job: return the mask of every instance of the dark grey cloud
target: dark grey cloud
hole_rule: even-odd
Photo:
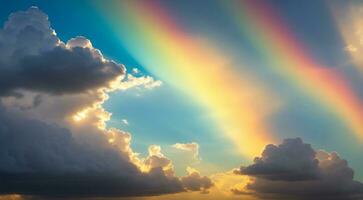
[[[96,88],[103,87],[107,87],[110,81],[114,80],[125,74],[125,67],[103,57],[99,50],[93,48],[91,42],[82,36],[71,40],[66,44],[59,40],[54,31],[50,26],[47,15],[34,6],[26,11],[22,11],[11,14],[8,20],[0,31],[0,96],[13,95],[16,89],[24,89],[59,94],[84,92]]]
[[[256,176],[262,178],[272,180],[286,180],[293,181],[313,179],[317,178],[319,171],[318,165],[318,161],[315,157],[315,152],[309,144],[304,144],[300,138],[295,139],[285,139],[282,144],[277,146],[272,144],[267,145],[261,156],[254,159],[254,164],[246,167],[241,167],[240,174]]]
[[[36,174],[32,173],[16,174],[1,174],[1,178],[5,180],[0,183],[0,192],[3,194],[14,194],[14,193],[23,195],[46,199],[60,197],[60,198],[93,197],[116,197],[139,196],[146,196],[159,195],[184,191],[178,179],[176,178],[171,179],[165,176],[161,168],[156,168],[148,173],[141,173],[133,176],[127,175],[127,176],[107,174],[81,174],[81,173],[57,175],[51,174]]]
[[[55,124],[48,124],[38,120],[22,117],[2,109],[0,113],[0,171],[6,173],[24,173],[28,172],[37,173],[41,172],[48,173],[92,172],[95,173],[107,171],[114,173],[118,173],[122,172],[129,173],[134,173],[138,170],[127,160],[126,153],[121,158],[119,152],[107,146],[102,147],[100,146],[94,147],[78,143],[73,137],[70,131]],[[91,133],[89,137],[98,137],[98,140],[104,140],[103,136]],[[120,167],[123,171],[119,171]]]
[[[66,93],[73,93],[82,92],[103,86],[106,87],[109,82],[124,73],[119,65],[110,61],[101,61],[100,58],[94,58],[91,51],[87,48],[77,47],[70,49],[59,47],[55,47],[54,49],[37,55],[26,56],[19,58],[15,64],[8,66],[0,67],[0,90],[3,94],[8,93],[16,89],[25,89],[59,94]]]
[[[336,152],[330,153],[320,150],[316,151],[309,144],[305,144],[299,137],[295,139],[285,139],[282,144],[277,146],[273,145],[267,145],[261,157],[257,157],[252,165],[245,167],[241,167],[236,173],[250,176],[254,178],[253,182],[248,183],[245,190],[232,189],[235,194],[241,194],[250,193],[265,199],[332,199],[336,200],[363,199],[363,184],[354,180],[354,171],[348,165],[347,161],[340,158]]]
[[[161,168],[154,168],[148,173],[142,173],[130,160],[126,152],[120,155],[120,151],[112,146],[97,147],[79,143],[72,137],[72,133],[67,129],[54,125],[35,120],[31,120],[14,115],[2,109],[0,113],[0,194],[18,194],[48,196],[89,196],[93,197],[98,196],[130,196],[153,195],[184,191],[181,182],[175,177],[167,177]],[[97,135],[93,135],[89,138],[98,137],[100,140],[105,139]]]
[[[200,191],[203,193],[208,193],[208,189],[209,189],[214,185],[210,178],[209,178],[205,176],[201,176],[200,173],[195,171],[188,174],[188,175],[181,178],[181,181],[185,189],[192,191]]]

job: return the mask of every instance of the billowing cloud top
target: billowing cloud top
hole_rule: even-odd
[[[294,139],[285,139],[281,145],[267,145],[261,157],[256,157],[253,164],[246,167],[241,167],[236,173],[254,177],[253,181],[246,185],[245,190],[233,189],[232,191],[237,194],[242,194],[251,193],[263,198],[280,199],[337,199],[341,200],[356,199],[363,199],[363,184],[354,180],[353,179],[354,172],[348,165],[347,161],[340,158],[336,152],[330,153],[321,150],[315,151],[310,144],[306,144],[299,138]]]
[[[40,11],[37,7],[32,7],[26,11],[21,11],[11,15],[0,32],[0,95],[6,95],[13,94],[16,89],[27,89],[59,94],[66,93],[77,93],[101,87],[105,87],[109,86],[110,81],[115,80],[125,74],[125,68],[121,65],[109,60],[104,59],[99,50],[93,48],[91,42],[87,39],[83,37],[79,37],[72,39],[65,44],[57,37],[55,32],[50,26],[47,15]]]
[[[298,139],[285,139],[282,144],[276,146],[272,144],[266,146],[265,150],[263,152],[261,157],[256,157],[253,164],[249,166],[241,168],[240,173],[247,175],[252,175],[271,180],[286,180],[293,181],[314,179],[317,178],[319,171],[318,164],[318,160],[314,158],[316,154],[309,144],[304,144],[301,139],[297,138]]]

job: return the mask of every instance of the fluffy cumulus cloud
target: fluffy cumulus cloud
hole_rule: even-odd
[[[354,171],[348,165],[347,161],[340,158],[336,152],[330,153],[321,150],[315,151],[309,144],[305,144],[299,137],[295,139],[285,139],[281,145],[267,145],[260,158],[256,157],[253,164],[246,167],[241,167],[236,173],[252,177],[252,181],[246,185],[245,189],[233,189],[234,194],[253,194],[263,198],[280,199],[339,199],[343,200],[352,199],[363,199],[363,184],[353,179]]]
[[[149,151],[149,155],[144,161],[144,168],[145,166],[146,170],[150,170],[156,168],[162,168],[166,175],[171,177],[174,176],[174,167],[172,161],[165,156],[161,151],[161,147],[156,145],[151,145],[148,150]]]
[[[64,93],[76,93],[108,85],[111,81],[121,77],[125,72],[124,67],[110,60],[105,60],[99,50],[93,48],[91,42],[83,37],[72,39],[65,44],[57,37],[55,32],[50,26],[47,16],[36,7],[32,7],[26,11],[11,14],[0,33],[0,95],[4,96],[13,93],[17,89],[27,89],[57,94]]]
[[[51,27],[47,15],[34,6],[25,11],[13,13],[0,31],[0,195],[10,194],[29,195],[37,198],[66,197],[130,196],[153,195],[185,191],[182,181],[173,174],[171,162],[156,147],[150,148],[150,156],[143,160],[130,147],[131,135],[125,131],[106,127],[106,121],[110,119],[111,114],[102,108],[102,103],[107,100],[109,92],[142,86],[151,88],[161,84],[150,78],[128,76],[123,66],[105,58],[98,49],[94,48],[90,40],[83,37],[77,37],[63,43]]]
[[[161,151],[161,147],[156,145],[151,145],[148,150],[149,150],[149,155],[143,162],[143,166],[145,171],[149,171],[152,169],[158,168],[162,169],[167,177],[174,177],[175,172],[174,167],[172,161],[165,156]],[[208,189],[210,189],[213,185],[212,180],[206,176],[201,176],[199,172],[191,167],[187,167],[188,174],[180,179],[182,185],[185,190],[190,191],[199,191],[202,193],[208,193]]]
[[[319,170],[318,161],[315,157],[315,152],[309,144],[304,144],[301,139],[285,139],[283,143],[277,146],[273,145],[274,144],[267,145],[261,156],[254,159],[254,164],[246,167],[241,167],[240,171],[242,174],[254,176],[270,180],[278,180],[295,181],[302,180],[313,179],[317,178]]]
[[[180,179],[186,189],[192,191],[200,191],[203,193],[208,193],[208,189],[212,187],[213,185],[211,179],[205,176],[201,176],[199,172],[199,171],[196,170],[192,168],[188,167],[187,170],[188,174]]]

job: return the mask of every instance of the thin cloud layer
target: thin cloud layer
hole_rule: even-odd
[[[306,144],[299,138],[294,139],[285,139],[281,145],[267,145],[260,158],[256,157],[253,164],[246,167],[242,167],[235,172],[238,174],[247,175],[253,178],[252,182],[248,183],[245,189],[240,190],[236,189],[231,190],[236,194],[252,194],[260,197],[264,199],[268,198],[275,199],[361,199],[363,196],[363,184],[354,180],[354,171],[348,165],[346,160],[340,158],[336,152],[330,153],[321,150],[317,151],[312,148],[310,144]]]
[[[194,142],[190,142],[192,143],[177,143],[171,146],[174,147],[176,149],[184,151],[187,151],[192,153],[194,158],[197,160],[199,159],[199,144]]]

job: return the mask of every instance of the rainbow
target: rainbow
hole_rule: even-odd
[[[324,66],[316,62],[294,36],[278,15],[272,8],[258,1],[225,1],[227,9],[231,11],[233,18],[242,34],[248,37],[258,51],[266,60],[271,69],[275,71],[305,92],[315,98],[325,106],[335,113],[352,131],[359,139],[363,139],[363,107],[362,103],[350,85],[346,77],[336,68]]]
[[[228,67],[230,59],[217,50],[213,45],[191,36],[179,25],[173,19],[169,13],[154,1],[129,1],[125,3],[120,2],[107,8],[108,13],[118,13],[117,15],[113,14],[109,19],[120,19],[115,23],[122,23],[122,27],[128,27],[127,31],[123,29],[117,30],[123,43],[140,63],[150,71],[183,91],[210,111],[220,129],[233,143],[241,154],[250,157],[259,154],[267,143],[275,141],[264,122],[264,117],[279,105],[278,100],[274,103],[272,95],[266,89],[259,85],[247,75],[242,77],[232,67]],[[268,98],[269,102],[263,102]],[[114,23],[112,26],[117,27]]]
[[[231,59],[220,51],[210,41],[206,42],[189,34],[157,1],[117,1],[109,4],[101,5],[108,20],[114,28],[122,43],[137,60],[152,73],[183,91],[206,108],[214,118],[217,125],[243,155],[250,157],[258,155],[266,144],[274,142],[278,139],[269,130],[268,125],[265,121],[266,116],[275,111],[281,103],[279,99],[266,88],[253,79],[254,75],[238,73],[233,67],[229,66]],[[318,64],[281,21],[275,12],[269,7],[259,4],[255,1],[223,1],[222,3],[228,10],[243,36],[248,38],[265,60],[269,67],[304,92],[334,112],[359,138],[363,138],[363,106],[346,79],[336,68],[331,68]]]

